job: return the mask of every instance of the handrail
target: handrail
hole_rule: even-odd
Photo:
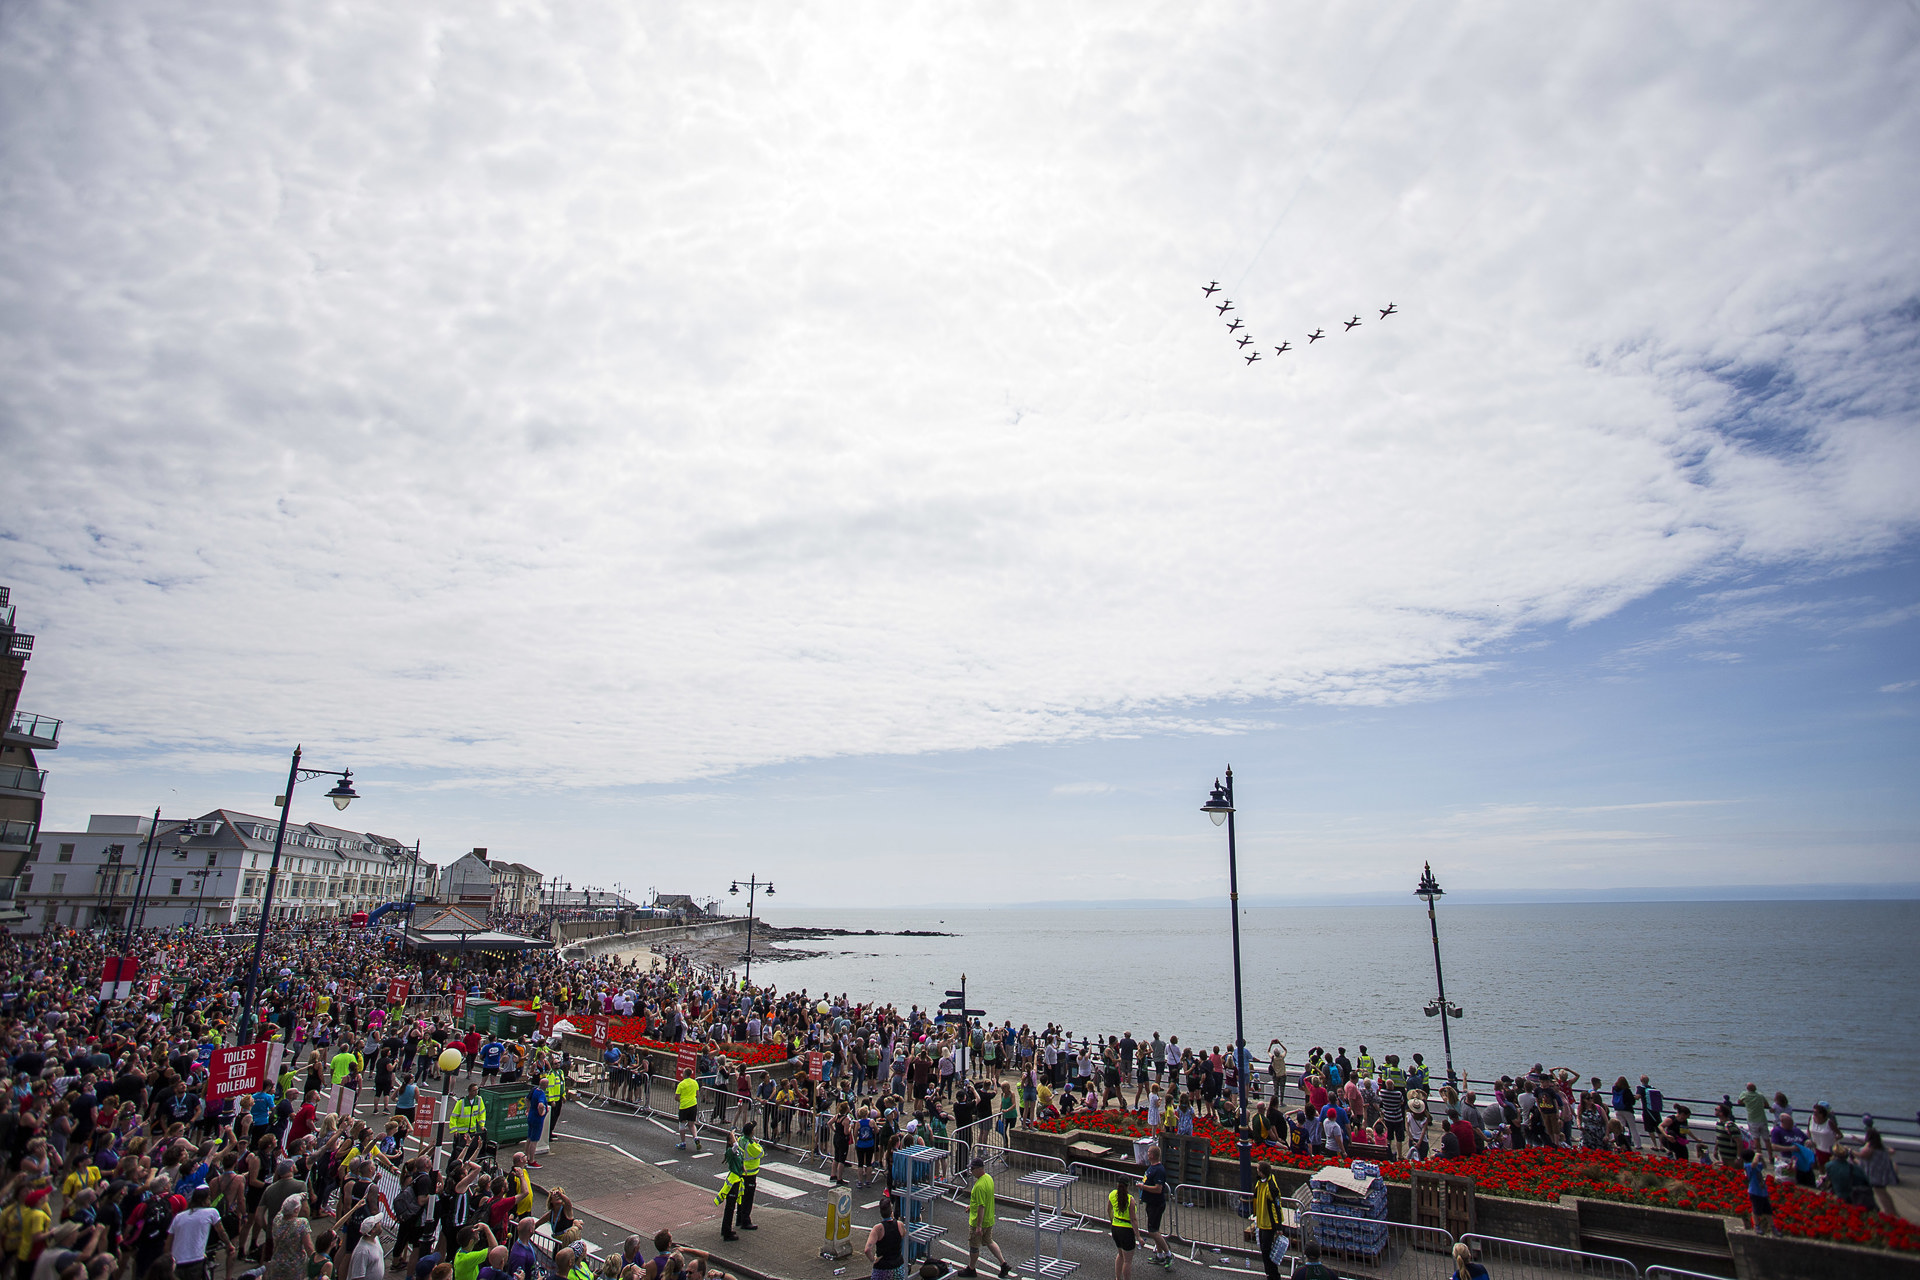
[[[1462,1235],[1460,1240],[1471,1245],[1488,1244],[1542,1252],[1569,1259],[1578,1259],[1582,1263],[1581,1274],[1585,1272],[1585,1264],[1591,1262],[1603,1262],[1624,1270],[1627,1276],[1638,1277],[1640,1273],[1633,1263],[1623,1258],[1581,1250],[1563,1248],[1509,1238],[1469,1232]]]

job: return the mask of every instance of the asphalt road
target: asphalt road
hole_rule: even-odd
[[[572,1139],[604,1144],[686,1182],[718,1188],[724,1173],[723,1146],[704,1138],[702,1152],[680,1151],[672,1122],[639,1113],[627,1105],[583,1101],[577,1096],[564,1107],[560,1142]],[[804,1153],[767,1147],[757,1188],[761,1202],[821,1218],[826,1217],[829,1171]],[[997,1186],[1001,1200],[996,1238],[1018,1275],[1032,1276],[1034,1232],[1012,1226],[1025,1213],[1022,1187]],[[1112,1276],[1115,1248],[1106,1228],[1082,1224],[1061,1236],[1061,1254],[1078,1265],[1077,1278]],[[934,1243],[935,1254],[961,1267],[966,1263],[966,1206],[963,1199],[935,1203],[929,1219],[948,1228],[947,1236]],[[868,1228],[878,1219],[880,1182],[871,1188],[854,1190],[853,1220],[856,1249]],[[1250,1260],[1205,1255],[1197,1262],[1176,1251],[1175,1272],[1203,1269],[1248,1274]],[[624,1234],[596,1222],[599,1229],[585,1232],[597,1246],[618,1249]],[[1155,1274],[1143,1250],[1135,1254],[1135,1276]],[[866,1264],[855,1253],[853,1272],[858,1273]],[[988,1266],[981,1275],[995,1276],[998,1269]]]

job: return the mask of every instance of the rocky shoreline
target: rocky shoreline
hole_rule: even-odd
[[[840,928],[802,927],[783,928],[756,922],[752,937],[754,962],[764,964],[799,959],[812,959],[845,954],[844,950],[791,946],[795,942],[892,937],[946,937],[955,935],[940,931],[918,930],[852,930]],[[662,949],[662,953],[684,957],[694,963],[726,969],[743,967],[746,954],[747,936],[744,932],[722,937],[683,942]]]

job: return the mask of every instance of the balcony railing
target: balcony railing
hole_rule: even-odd
[[[0,845],[32,846],[38,824],[30,821],[0,821]]]
[[[62,721],[55,719],[16,711],[7,730],[7,737],[17,739],[25,739],[23,745],[45,748],[56,748]]]
[[[24,766],[0,767],[0,793],[39,795],[44,793],[44,781],[47,771]]]

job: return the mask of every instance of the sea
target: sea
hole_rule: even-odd
[[[1450,1023],[1455,1068],[1474,1080],[1516,1074],[1538,1063],[1612,1080],[1645,1074],[1670,1097],[1717,1100],[1755,1081],[1767,1095],[1783,1090],[1798,1109],[1825,1100],[1838,1111],[1913,1122],[1920,1108],[1920,900],[1677,902],[1470,905],[1441,902],[1438,917],[1447,996],[1464,1014]],[[968,1002],[996,1024],[1059,1025],[1076,1036],[1176,1034],[1184,1047],[1229,1046],[1234,1029],[1230,916],[1220,908],[804,909],[762,911],[768,924],[877,932],[793,943],[789,948],[828,954],[756,965],[756,980],[869,1002],[935,1007],[965,977]],[[1257,1055],[1278,1037],[1296,1065],[1311,1047],[1424,1056],[1442,1079],[1444,1056],[1439,1020],[1423,1013],[1435,993],[1434,956],[1425,907],[1409,906],[1249,907],[1241,917],[1245,1036]],[[887,936],[909,928],[951,936]]]

